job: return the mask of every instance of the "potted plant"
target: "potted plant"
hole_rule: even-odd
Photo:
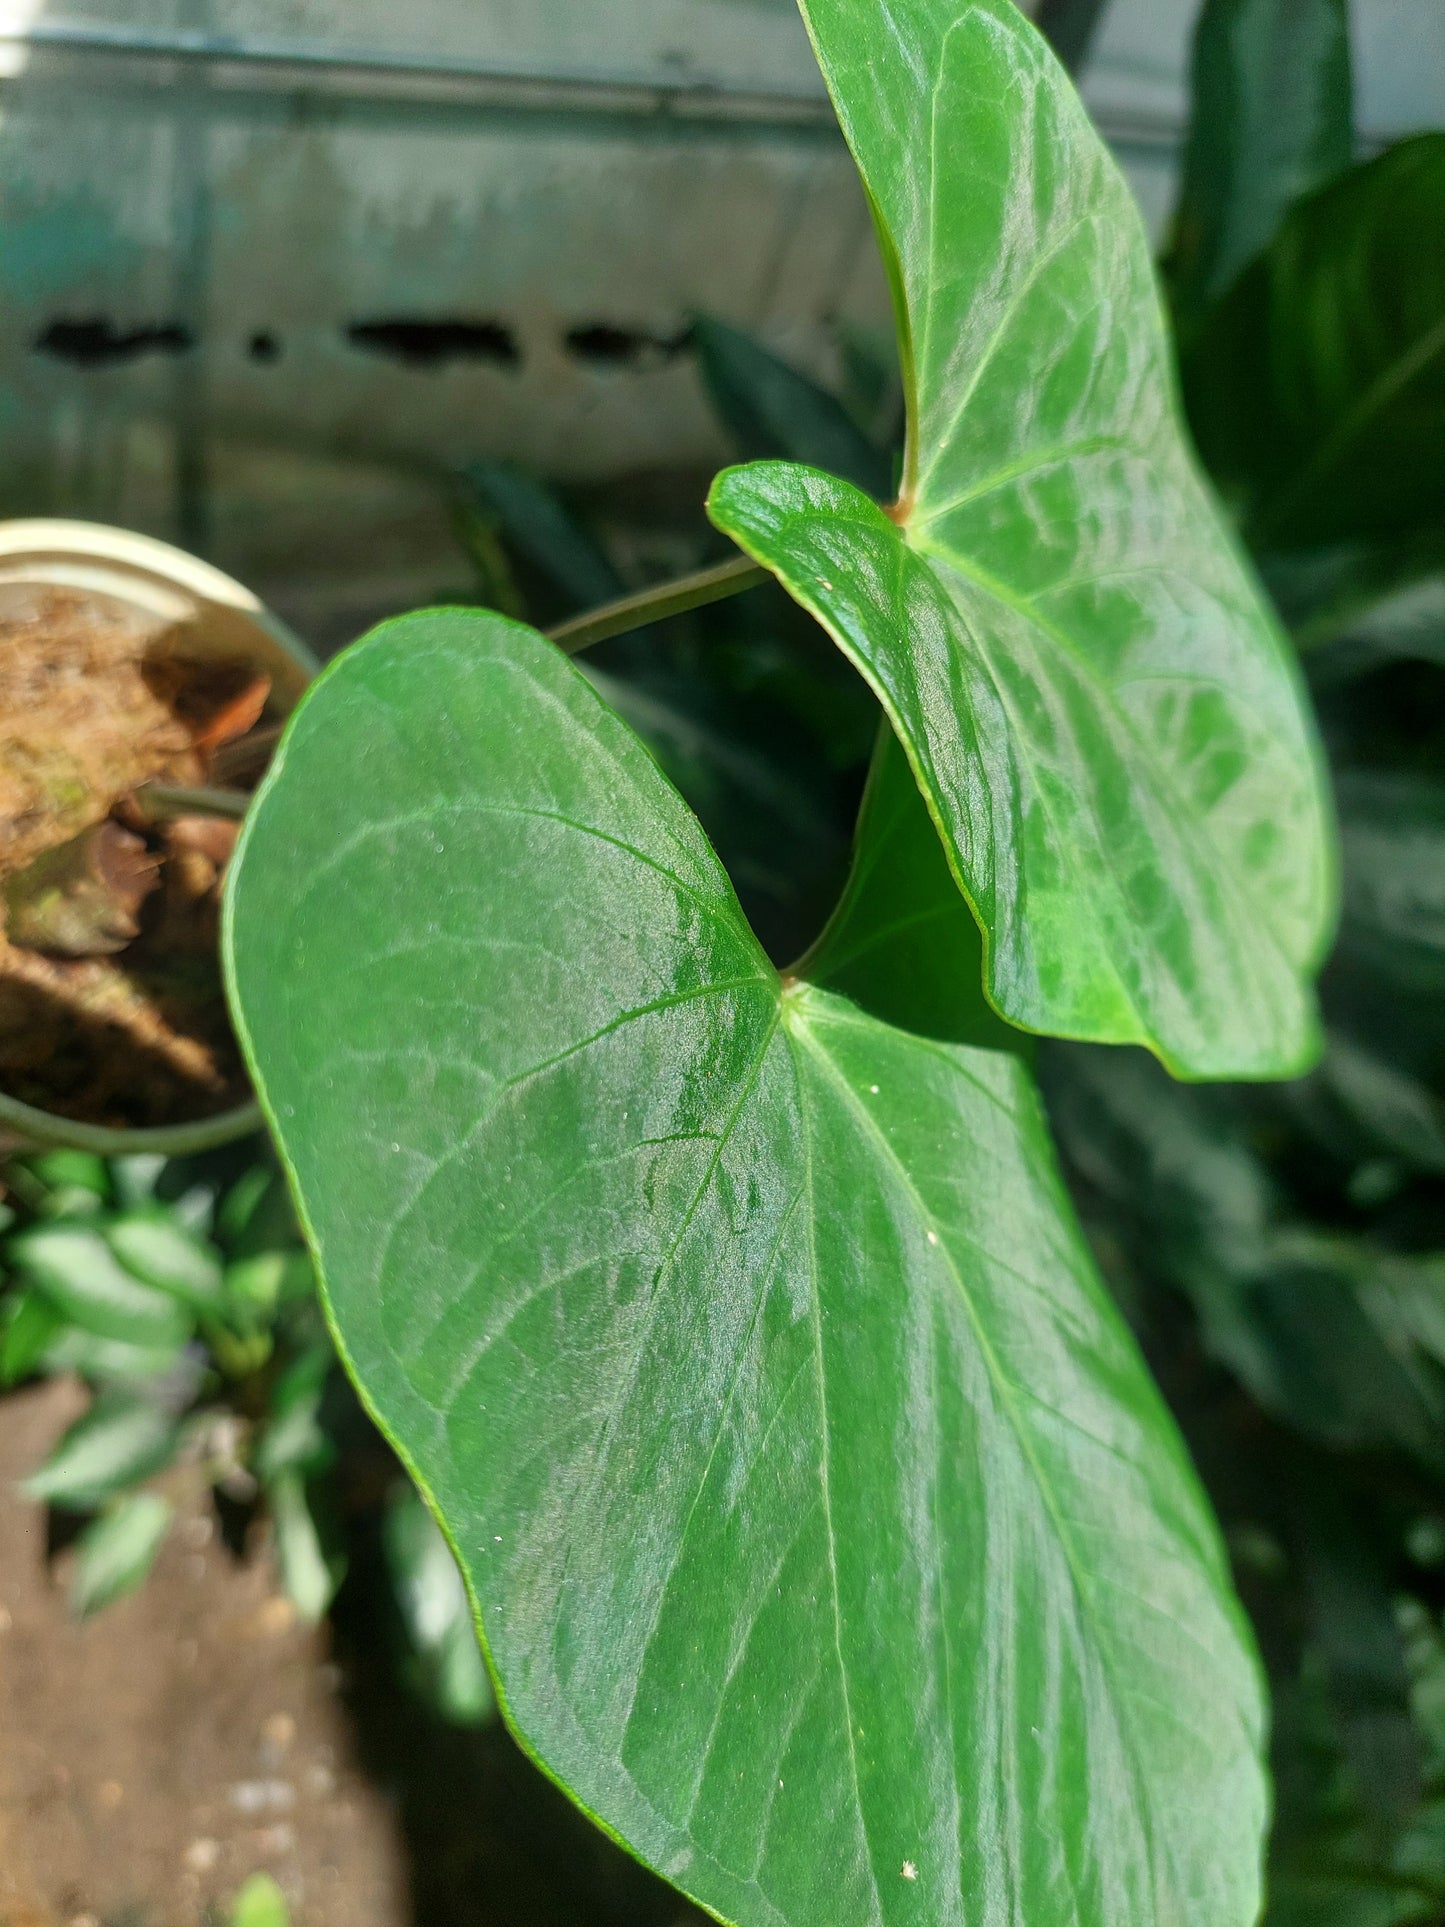
[[[0,994],[0,1132],[19,1142],[68,1145],[105,1153],[197,1150],[247,1133],[260,1121],[227,1022],[214,951],[219,886],[249,791],[262,773],[278,729],[315,671],[309,652],[247,590],[207,564],[147,536],[80,522],[22,520],[0,525]]]

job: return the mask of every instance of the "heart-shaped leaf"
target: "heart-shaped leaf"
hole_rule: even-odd
[[[1259,1898],[1261,1694],[1216,1534],[1166,1412],[1085,1253],[1054,1170],[1038,1099],[1017,1056],[905,1034],[835,993],[777,977],[696,822],[632,733],[549,643],[500,617],[453,611],[391,623],[337,661],[303,701],[247,825],[228,891],[226,961],[240,1034],[294,1180],[344,1354],[372,1409],[437,1507],[473,1593],[509,1720],[546,1768],[633,1850],[719,1916],[749,1926],[1250,1927]]]
[[[911,415],[903,500],[890,517],[849,486],[812,470],[766,463],[722,475],[710,502],[714,522],[782,580],[860,666],[891,715],[988,942],[988,993],[1000,1013],[1024,1028],[1103,1041],[1146,1043],[1180,1074],[1263,1076],[1303,1069],[1318,1048],[1310,975],[1324,951],[1335,913],[1332,855],[1317,752],[1287,649],[1193,467],[1177,420],[1169,355],[1145,234],[1127,188],[1051,53],[1007,0],[802,0],[825,73],[873,203],[896,296]]]

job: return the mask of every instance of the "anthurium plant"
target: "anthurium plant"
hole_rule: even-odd
[[[225,947],[235,1021],[293,1186],[342,1358],[455,1549],[505,1714],[528,1751],[601,1825],[715,1916],[740,1927],[1249,1927],[1259,1913],[1266,1810],[1263,1683],[1214,1521],[1170,1417],[1074,1223],[1032,1074],[1032,1034],[1146,1048],[1179,1080],[1288,1078],[1320,1050],[1313,979],[1334,934],[1336,857],[1320,757],[1293,653],[1188,448],[1155,270],[1135,205],[1053,53],[1009,0],[800,0],[872,209],[894,299],[908,423],[900,485],[775,459],[722,473],[708,510],[741,557],[544,634],[498,612],[438,609],[385,625],[337,659],[300,706],[246,826],[228,890]],[[765,952],[707,835],[633,728],[570,658],[588,644],[767,576],[817,620],[877,698],[879,735],[846,889],[816,943],[782,969]]]

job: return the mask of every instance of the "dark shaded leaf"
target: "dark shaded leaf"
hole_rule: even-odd
[[[904,752],[887,721],[883,721],[857,828],[854,860],[845,891],[818,943],[795,968],[797,975],[850,998],[871,1015],[926,1037],[1004,1049],[1025,1047],[1025,1040],[1000,1022],[982,994],[982,946],[979,928],[956,886]]]
[[[1347,0],[1207,0],[1198,17],[1193,50],[1193,105],[1171,261],[1178,305],[1186,317],[1216,300],[1273,238],[1292,203],[1342,173],[1354,159],[1353,96]]]
[[[479,461],[468,466],[464,480],[497,519],[506,541],[557,585],[570,605],[582,610],[611,601],[623,593],[627,587],[599,543],[566,508],[554,490],[514,465]]]
[[[100,1515],[80,1536],[71,1593],[72,1609],[85,1618],[137,1589],[150,1573],[173,1518],[172,1507],[158,1495],[143,1493],[124,1499]]]
[[[1445,226],[1445,134],[1427,134],[1400,143],[1296,206],[1266,254],[1246,273],[1201,335],[1184,368],[1185,389],[1199,445],[1212,471],[1240,496],[1251,541],[1262,550],[1305,549],[1379,535],[1396,544],[1413,531],[1436,530],[1445,512],[1445,251],[1434,242]]]

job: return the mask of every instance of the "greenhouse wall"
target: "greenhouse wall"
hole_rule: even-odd
[[[886,331],[888,310],[866,210],[791,0],[410,0],[116,0],[87,7],[12,0],[0,7],[0,418],[6,438],[0,513],[73,513],[173,536],[251,580],[287,576],[293,614],[309,572],[344,573],[363,611],[369,574],[411,571],[407,594],[438,592],[438,481],[474,456],[515,459],[564,481],[589,482],[726,456],[685,341],[694,312],[718,313],[825,377],[834,366],[840,324]],[[1191,6],[1164,0],[1116,0],[1106,13],[1085,89],[1159,233],[1173,196]],[[1408,0],[1360,0],[1361,128],[1370,142],[1439,115],[1445,90],[1445,10]]]

